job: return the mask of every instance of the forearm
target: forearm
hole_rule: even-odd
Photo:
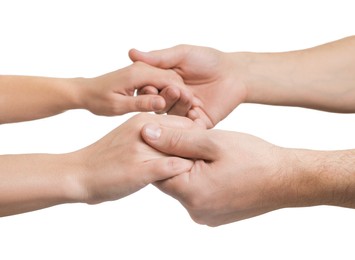
[[[82,79],[64,79],[40,77],[20,76],[0,76],[0,123],[6,123],[24,121],[42,118],[52,116],[63,112],[70,109],[80,108],[82,83]]]
[[[336,112],[355,112],[355,37],[349,37],[344,39],[309,49],[297,51],[281,53],[234,53],[235,60],[239,59],[237,67],[243,67],[243,75],[240,75],[245,83],[247,90],[247,95],[246,102],[276,105],[297,106]],[[240,61],[244,64],[240,66]]]
[[[283,191],[282,193],[286,203],[285,206],[295,207],[300,206],[330,205],[355,208],[355,150],[337,151],[328,151],[324,152],[305,150],[289,150],[288,154],[291,159],[290,164],[292,170],[287,174],[284,180]]]
[[[6,155],[0,156],[0,216],[6,216],[31,211],[64,203],[75,202],[78,194],[79,186],[76,177],[80,170],[80,165],[75,157],[71,154],[56,155],[42,154],[31,154],[29,155]]]

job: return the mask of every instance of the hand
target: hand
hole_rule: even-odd
[[[184,106],[179,111],[186,113],[191,106],[192,100],[192,96],[186,88],[180,76],[171,70],[165,70],[156,68],[141,62],[135,62],[134,64],[119,70],[91,79],[78,79],[81,83],[81,99],[82,107],[90,111],[95,114],[111,116],[116,115],[121,115],[129,112],[144,111],[148,111],[161,112],[170,108],[172,102],[179,100],[183,100]],[[155,94],[140,96],[134,96],[135,91],[148,86],[154,86],[154,89],[161,90],[161,96]],[[180,98],[180,92],[174,89],[185,89],[184,96]]]
[[[188,117],[193,120],[199,118],[203,120],[208,128],[215,126],[220,121],[226,117],[234,108],[244,101],[246,97],[246,88],[240,75],[242,74],[242,67],[237,64],[236,59],[232,60],[231,55],[219,51],[211,48],[185,45],[180,45],[173,48],[150,52],[146,53],[135,50],[130,50],[129,55],[132,61],[141,61],[154,66],[164,69],[171,69],[178,73],[183,79],[185,84],[195,97],[192,108],[185,114],[175,111],[167,112],[170,114],[176,114]],[[158,93],[152,87],[142,89],[141,93],[145,94]],[[175,103],[180,107],[184,105],[179,100]],[[180,93],[185,92],[182,87]]]
[[[154,124],[146,124],[142,131],[142,137],[150,145],[161,152],[186,158],[196,159],[190,171],[163,181],[156,182],[156,186],[166,193],[179,200],[196,222],[213,226],[224,224],[251,217],[286,206],[287,202],[289,186],[293,182],[288,171],[285,149],[275,146],[255,137],[245,134],[216,130],[188,129],[175,129]]]
[[[144,124],[150,122],[163,123],[171,127],[188,128],[195,126],[193,122],[187,118],[170,116],[160,116],[148,114],[138,114],[95,143],[79,151],[74,153],[75,158],[80,158],[80,165],[83,165],[82,170],[75,178],[78,182],[78,191],[73,193],[78,195],[78,201],[85,202],[90,204],[119,199],[141,189],[150,183],[172,177],[187,171],[192,167],[192,161],[174,157],[169,157],[157,151],[146,144],[140,137],[140,131]]]

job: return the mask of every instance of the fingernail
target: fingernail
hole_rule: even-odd
[[[152,106],[153,110],[159,110],[163,108],[162,100],[159,98],[154,98],[152,101]]]
[[[159,139],[159,138],[161,134],[161,128],[159,126],[152,124],[147,125],[144,129],[144,132],[147,137],[152,140],[156,140]]]

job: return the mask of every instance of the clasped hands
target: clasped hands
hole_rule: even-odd
[[[241,103],[254,103],[304,107],[335,112],[354,113],[355,55],[355,37],[348,37],[335,42],[304,50],[279,53],[264,53],[242,52],[226,53],[210,48],[185,45],[147,53],[131,50],[129,55],[133,63],[129,66],[113,72],[93,78],[74,78],[70,79],[16,76],[0,76],[0,90],[1,96],[0,123],[18,122],[48,117],[73,109],[85,109],[97,115],[113,116],[133,112],[153,111],[161,115],[142,113],[135,116],[92,145],[77,151],[65,154],[0,155],[0,216],[7,216],[65,203],[82,202],[93,204],[124,197],[152,183],[164,192],[179,200],[196,222],[212,226],[233,222],[281,208],[320,205],[332,205],[355,208],[355,187],[354,160],[355,150],[331,151],[317,151],[278,147],[251,135],[211,129]]]
[[[131,50],[129,54],[134,63],[129,68],[128,86],[134,86],[125,93],[132,96],[134,89],[138,89],[138,97],[120,97],[122,102],[106,102],[116,108],[110,110],[117,114],[133,111],[147,111],[151,110],[161,113],[167,112],[169,115],[138,114],[94,144],[75,153],[75,157],[80,161],[80,175],[75,177],[79,182],[79,192],[73,192],[74,201],[81,201],[92,204],[124,197],[152,183],[164,192],[178,200],[188,211],[195,222],[212,226],[224,224],[258,215],[286,205],[283,192],[288,189],[283,184],[283,175],[290,173],[279,169],[291,159],[282,149],[250,135],[233,132],[205,129],[211,128],[224,118],[240,103],[245,101],[247,92],[236,64],[226,55],[214,49],[182,45],[169,49],[148,53]],[[104,86],[108,78],[116,76],[116,72],[96,78],[96,85]],[[92,103],[88,109],[97,114],[110,114],[107,109],[101,111]]]

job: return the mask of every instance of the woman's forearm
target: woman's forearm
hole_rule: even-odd
[[[0,76],[0,123],[7,123],[31,120],[55,115],[70,109],[80,108],[79,100],[80,102],[79,91],[78,93],[80,79],[64,79],[40,77],[20,76]]]
[[[243,60],[245,67],[245,74],[243,77],[248,90],[246,102],[276,105],[297,106],[335,112],[355,112],[355,37],[350,37],[333,42],[312,48],[304,50],[281,53],[235,53],[230,55],[236,55],[236,60]]]
[[[80,165],[72,154],[53,155],[47,154],[29,154],[25,155],[0,155],[0,217],[36,210],[64,203],[75,202],[75,194],[78,190],[76,177],[80,170]]]

